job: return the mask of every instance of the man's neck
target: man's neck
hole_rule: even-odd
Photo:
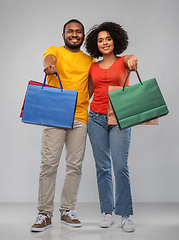
[[[75,49],[69,48],[65,45],[64,44],[64,48],[69,51],[75,53],[76,53],[80,52],[80,48]]]

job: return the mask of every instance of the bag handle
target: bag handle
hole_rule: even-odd
[[[58,72],[56,72],[56,74],[58,78],[60,84],[61,92],[63,92],[63,88],[62,85]],[[42,90],[45,85],[46,81],[46,76],[48,75],[45,75],[42,87]]]
[[[124,91],[126,83],[128,79],[129,75],[131,71],[132,70],[129,70],[125,81],[123,86],[123,90],[121,91]],[[139,80],[141,84],[142,86],[143,84],[139,75],[138,71],[137,70],[135,71]]]

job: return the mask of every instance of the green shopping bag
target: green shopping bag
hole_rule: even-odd
[[[127,87],[125,87],[128,78],[131,71],[129,71],[122,89],[112,92],[108,93],[109,98],[116,116],[120,129],[124,129],[153,119],[159,117],[161,117],[168,114],[169,112],[159,87],[155,78],[142,82],[139,75],[138,71],[136,71],[138,78],[140,82],[137,84]]]

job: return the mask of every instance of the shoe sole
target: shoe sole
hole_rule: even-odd
[[[100,224],[100,227],[103,228],[107,228],[111,227],[114,223],[113,221],[110,225],[104,225]]]
[[[51,225],[53,224],[49,225],[43,228],[31,228],[31,232],[41,232],[53,226]]]
[[[81,227],[83,225],[81,223],[77,224],[72,224],[65,221],[61,220],[61,223],[65,224],[72,227]]]
[[[134,232],[135,230],[135,228],[131,229],[126,229],[122,227],[123,231],[126,232]]]

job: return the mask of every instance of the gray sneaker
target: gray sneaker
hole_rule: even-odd
[[[127,218],[122,218],[122,221],[121,226],[122,224],[123,231],[127,232],[131,232],[135,231],[134,223],[133,222],[131,218],[129,217]]]
[[[102,221],[100,223],[100,227],[103,228],[107,228],[111,227],[112,224],[114,224],[113,216],[111,214],[107,214],[103,213]]]

